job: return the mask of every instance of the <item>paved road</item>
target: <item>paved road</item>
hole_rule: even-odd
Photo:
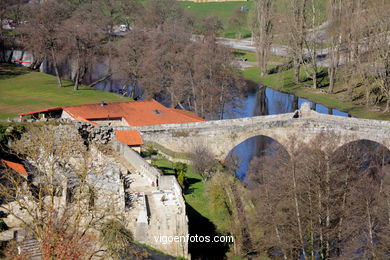
[[[255,46],[253,42],[249,40],[241,40],[225,38],[217,38],[217,43],[224,45],[230,48],[241,50],[256,52],[256,50]],[[286,57],[290,57],[292,56],[289,50],[289,47],[284,45],[272,44],[271,47],[271,51],[274,55]],[[329,62],[327,58],[328,52],[329,54],[329,49],[327,48],[323,48],[325,49],[320,49],[318,50],[317,61],[319,66],[327,67],[329,66]],[[305,48],[304,52],[306,56],[309,56],[309,51]]]

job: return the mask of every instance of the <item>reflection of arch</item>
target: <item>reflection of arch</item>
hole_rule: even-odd
[[[263,156],[268,156],[281,155],[285,158],[289,158],[289,153],[282,144],[275,139],[268,136],[262,135],[256,135],[248,138],[231,148],[227,155],[224,159],[224,163],[228,168],[231,167],[233,168],[238,178],[245,178],[249,170],[252,160],[257,157],[264,158]]]
[[[243,135],[239,137],[231,138],[232,139],[229,145],[229,147],[224,153],[223,160],[226,160],[232,153],[235,149],[246,142],[252,140],[256,142],[264,142],[264,144],[260,144],[258,143],[255,145],[262,145],[267,146],[271,145],[271,144],[275,146],[275,149],[281,149],[285,150],[288,155],[287,145],[286,141],[284,139],[280,138],[280,135],[267,133],[269,134],[254,133],[256,134],[244,135]]]

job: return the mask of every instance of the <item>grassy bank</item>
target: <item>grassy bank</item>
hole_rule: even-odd
[[[260,83],[270,88],[295,95],[309,100],[318,104],[337,109],[348,113],[355,117],[382,120],[390,120],[390,113],[385,113],[373,110],[373,109],[362,104],[362,100],[349,101],[347,95],[347,91],[342,91],[345,86],[339,85],[335,86],[335,94],[330,94],[326,93],[329,82],[327,71],[324,67],[319,74],[318,80],[321,87],[317,89],[310,88],[312,83],[311,79],[302,79],[305,74],[302,69],[301,76],[302,82],[298,85],[294,83],[293,76],[293,68],[285,71],[267,75],[263,77],[259,75],[259,71],[257,67],[251,67],[243,70],[243,77],[252,81]],[[356,89],[357,93],[362,90]]]
[[[60,89],[56,84],[56,78],[50,75],[30,70],[28,68],[6,64],[0,64],[0,120],[10,117],[15,117],[18,113],[32,111],[51,107],[97,103],[103,100],[106,102],[127,101],[131,99],[112,93],[93,89],[85,86],[81,86],[79,91],[73,91],[73,82],[64,80],[64,87]]]

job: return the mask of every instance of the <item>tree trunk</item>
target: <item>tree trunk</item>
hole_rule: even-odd
[[[312,75],[313,81],[312,88],[315,89],[317,88],[317,74],[316,69],[314,69],[313,76]]]
[[[51,54],[53,62],[53,66],[55,71],[55,73],[57,80],[57,84],[58,88],[62,88],[62,82],[60,77],[57,63],[56,58],[54,52],[53,48],[52,50],[51,48]]]
[[[260,75],[263,76],[267,74],[267,70],[268,54],[270,46],[271,40],[271,35],[272,25],[271,20],[272,4],[272,0],[264,0],[260,1],[256,1],[256,19],[258,26],[255,39],[256,39],[256,51],[258,59],[258,63],[260,71]]]
[[[367,222],[367,226],[369,238],[369,242],[372,250],[371,255],[373,258],[374,260],[375,258],[374,245],[373,228],[372,218],[371,213],[370,206],[368,201],[366,198],[366,206]]]
[[[298,227],[299,239],[301,244],[301,248],[304,259],[306,258],[305,247],[304,239],[303,238],[302,223],[300,213],[298,198],[297,189],[296,175],[295,168],[295,162],[292,162],[292,171],[293,191],[293,195],[295,207],[296,218]]]
[[[273,210],[271,206],[270,201],[269,193],[267,183],[265,186],[266,197],[267,201],[266,202],[268,210],[272,220],[273,220],[272,223],[273,224],[276,236],[283,255],[283,259],[287,260],[287,257],[284,251],[282,242],[279,229],[278,228],[277,224],[274,220],[273,216],[274,216]]]
[[[12,47],[10,54],[8,58],[8,61],[6,62],[11,63],[14,51],[14,50]]]
[[[328,93],[332,94],[333,92],[335,80],[335,68],[332,66],[328,68],[329,82],[329,86]]]
[[[294,80],[295,84],[299,84],[300,80],[299,78],[300,74],[300,68],[301,68],[299,59],[295,58],[294,61]]]
[[[79,53],[77,54],[76,63],[77,63],[76,68],[76,73],[74,81],[74,90],[77,91],[78,89],[79,84],[80,70],[80,60]]]
[[[76,72],[76,75],[74,83],[74,90],[77,91],[79,86],[79,77],[80,73],[78,69]]]
[[[95,85],[100,83],[106,80],[112,76],[113,75],[109,74],[103,77],[88,85],[88,87],[92,87],[95,86]]]
[[[390,112],[390,97],[388,97],[386,102],[386,106],[384,112]]]

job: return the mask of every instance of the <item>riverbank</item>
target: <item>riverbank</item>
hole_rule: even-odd
[[[310,87],[312,83],[310,79],[305,79],[298,85],[294,83],[293,76],[293,69],[275,73],[260,77],[258,67],[251,67],[243,70],[242,73],[245,78],[256,83],[259,83],[267,87],[286,93],[293,94],[299,97],[307,99],[313,102],[345,112],[355,117],[380,120],[390,120],[390,113],[381,112],[382,107],[366,107],[361,99],[357,99],[354,101],[348,101],[347,95],[347,91],[342,88],[344,87],[339,85],[335,86],[335,94],[329,94],[326,92],[329,81],[326,69],[322,69],[319,75],[318,81],[322,87],[317,89],[313,89]],[[362,90],[356,89],[355,92],[357,93]],[[302,71],[301,77],[305,74]]]
[[[56,84],[56,78],[51,75],[38,72],[29,69],[25,67],[8,64],[0,63],[0,120],[15,117],[19,114],[17,113],[32,111],[51,107],[76,105],[97,103],[102,101],[109,102],[130,101],[131,99],[116,94],[87,87],[81,85],[78,91],[73,91],[73,83],[68,80],[63,80],[64,88],[58,88]]]

